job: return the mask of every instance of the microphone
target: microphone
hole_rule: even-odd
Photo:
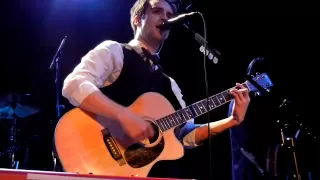
[[[175,25],[181,23],[185,21],[189,18],[198,13],[196,12],[191,12],[189,13],[185,13],[173,18],[172,18],[158,26],[156,27],[158,28],[162,31],[168,30],[174,26]]]
[[[61,42],[59,47],[50,65],[49,69],[52,70],[56,61],[56,59],[59,55],[61,52],[67,38],[67,36],[65,36]]]

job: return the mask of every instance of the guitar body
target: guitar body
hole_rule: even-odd
[[[152,140],[146,140],[139,142],[133,141],[130,137],[125,134],[118,121],[112,120],[86,112],[78,108],[74,108],[63,116],[59,121],[55,130],[55,144],[58,156],[65,171],[70,172],[77,172],[83,174],[88,174],[122,176],[130,176],[147,177],[150,170],[155,163],[162,160],[173,160],[181,158],[184,154],[184,150],[182,145],[175,135],[173,129],[164,132],[160,132],[156,125],[152,123],[156,129],[156,138]],[[142,95],[131,104],[128,109],[146,120],[151,122],[174,112],[175,110],[167,99],[158,93],[149,92]]]

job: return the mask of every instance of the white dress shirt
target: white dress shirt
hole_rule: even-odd
[[[70,103],[75,106],[79,106],[86,97],[90,94],[96,91],[101,91],[98,89],[107,86],[113,83],[119,76],[121,72],[123,66],[123,62],[124,56],[122,47],[120,43],[110,40],[106,40],[98,45],[93,49],[89,51],[86,55],[81,58],[81,61],[74,69],[66,78],[63,85],[62,91],[62,95],[69,100]],[[183,137],[183,145],[187,148],[197,147],[197,144],[195,142],[195,130],[194,119],[190,119],[181,130],[179,134]],[[182,98],[183,96],[180,89],[175,80],[170,77],[172,90],[179,102],[182,108],[186,107],[186,103]],[[136,40],[132,40],[128,43],[138,54],[142,53],[141,47],[143,47],[143,44]]]

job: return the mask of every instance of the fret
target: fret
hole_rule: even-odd
[[[155,121],[158,126],[162,132],[166,130],[164,126],[163,127],[161,120],[163,119],[157,119],[159,120]]]
[[[227,90],[221,93],[224,98],[225,98],[226,102],[230,101],[232,98],[233,97],[229,94],[229,90]]]
[[[185,108],[185,113],[187,114],[187,118],[186,121],[191,119],[195,116],[194,115],[189,109],[190,108]]]
[[[216,96],[212,96],[211,98],[214,103],[216,107],[221,105],[221,104],[217,97]]]
[[[208,98],[208,102],[209,110],[210,110],[214,109],[216,107],[211,98],[211,97]],[[206,99],[202,101],[202,103],[207,109]]]
[[[164,118],[161,118],[160,121],[161,125],[163,126],[165,130],[168,129],[166,122]]]
[[[199,116],[201,114],[201,110],[199,108],[196,103],[194,104],[192,104],[191,107],[193,108],[196,115],[197,116]]]
[[[165,124],[166,129],[170,129],[170,125],[166,118],[166,116],[162,118],[163,120],[164,125]]]
[[[188,120],[188,116],[189,116],[186,111],[186,109],[182,109],[181,114],[183,115],[183,119],[184,121]]]
[[[169,116],[171,115],[167,116],[167,120],[168,120],[171,127],[170,128],[175,126],[176,124],[175,125],[174,120]]]
[[[178,112],[179,111],[176,112],[173,114],[176,119],[177,119],[178,123],[179,124],[183,123],[183,120]]]
[[[179,122],[180,125],[183,121],[182,115],[181,114],[179,109],[178,111],[177,111],[174,113],[176,118]]]
[[[168,120],[166,115],[165,117],[163,117],[164,122],[165,122],[167,130],[168,128],[169,130],[171,126],[169,121]]]
[[[167,116],[166,116],[163,118],[165,123],[166,123],[167,127],[167,129],[171,129],[169,128],[172,127],[172,124],[171,126],[169,119],[168,121]]]
[[[206,111],[205,107],[204,109],[202,103],[200,102],[198,102],[196,103],[200,110],[201,114],[205,113]]]
[[[171,114],[170,116],[169,114],[170,118],[172,118],[173,121],[175,125],[178,125],[179,123],[180,122],[176,119],[175,114]]]
[[[202,101],[198,102],[197,104],[200,108],[201,113],[203,113],[207,112],[207,107],[205,107],[202,103]]]
[[[177,113],[182,121],[180,122],[182,122],[187,118],[183,117],[185,116],[183,113],[183,109],[179,109],[181,110],[177,111]]]
[[[218,99],[220,103],[220,104],[224,104],[226,101],[221,93],[217,94],[216,96]]]

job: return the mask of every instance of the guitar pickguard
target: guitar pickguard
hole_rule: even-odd
[[[132,145],[128,147],[124,153],[124,154],[127,164],[134,168],[139,168],[144,166],[152,162],[153,161],[160,155],[164,148],[164,144],[165,144],[163,137],[160,142],[155,146],[151,147],[145,147],[141,144],[137,143]]]

